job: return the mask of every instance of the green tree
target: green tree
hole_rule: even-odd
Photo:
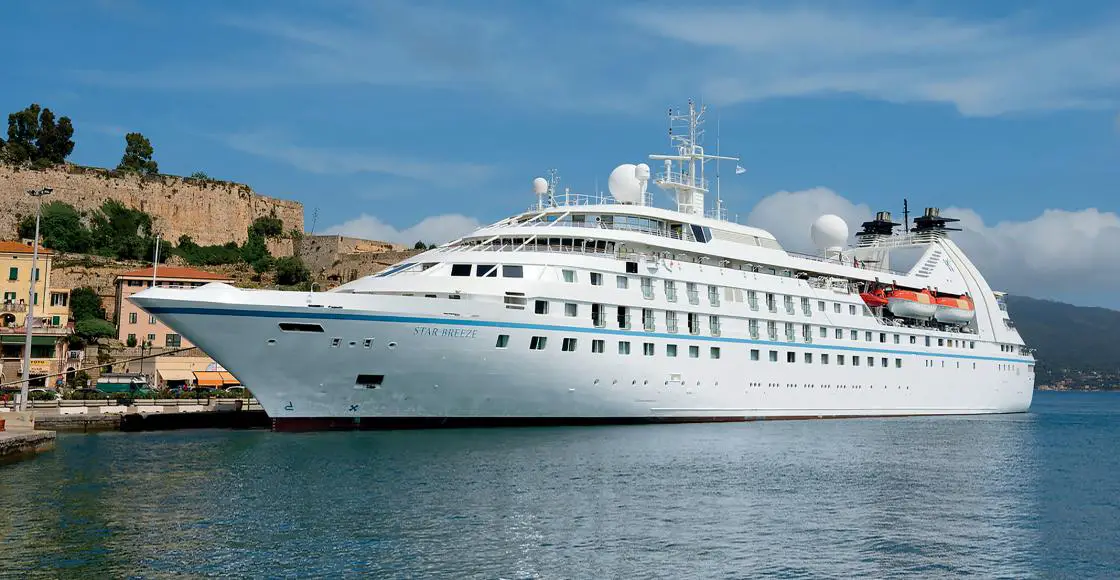
[[[151,216],[145,212],[130,208],[115,200],[106,200],[98,211],[94,212],[91,218],[92,250],[97,254],[120,259],[149,259],[154,243]]]
[[[78,288],[71,291],[70,298],[70,305],[75,321],[80,321],[90,319],[96,319],[105,320],[106,313],[102,305],[101,299],[93,288],[87,286]]]
[[[82,223],[81,214],[72,206],[63,202],[53,201],[43,205],[40,222],[40,231],[44,245],[57,251],[66,252],[85,253],[90,250],[91,238],[89,229]],[[22,218],[18,227],[18,232],[21,238],[29,239],[34,237],[35,225],[35,215],[29,215]]]
[[[417,250],[425,250],[429,247],[422,241],[417,241],[414,245],[414,249]]]
[[[283,223],[274,213],[269,216],[256,218],[249,228],[249,235],[251,236],[255,233],[264,238],[277,238],[283,235]]]
[[[250,229],[248,237],[241,249],[241,257],[243,261],[249,264],[254,264],[261,260],[270,256],[265,240],[264,236]]]
[[[211,179],[209,175],[202,171],[197,171],[188,176],[192,179],[201,180],[209,180]]]
[[[97,318],[86,318],[76,322],[74,328],[75,334],[88,343],[95,342],[101,338],[108,338],[116,335],[116,331],[115,326],[107,321]]]
[[[154,150],[149,140],[140,133],[129,133],[125,136],[126,142],[126,148],[117,169],[118,171],[138,173],[144,175],[153,175],[158,174],[158,163],[152,159]]]
[[[62,117],[56,122],[54,113],[49,109],[34,103],[23,110],[8,115],[8,139],[3,148],[3,161],[14,164],[31,164],[36,167],[45,167],[63,162],[75,147],[72,140],[73,130],[71,120],[67,117]]]
[[[137,346],[137,340],[135,336],[130,335],[127,339],[126,341],[126,345],[131,348]]]
[[[300,258],[293,256],[280,258],[275,261],[276,277],[277,283],[281,285],[290,286],[306,282],[310,280],[310,273]]]

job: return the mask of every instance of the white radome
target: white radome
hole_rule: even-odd
[[[850,232],[848,226],[842,218],[833,214],[826,214],[821,216],[812,224],[810,233],[813,242],[819,250],[828,251],[841,250],[846,243]]]
[[[641,184],[636,175],[636,171],[637,167],[633,164],[623,164],[616,167],[611,173],[608,180],[608,188],[613,198],[620,203],[631,204],[636,204],[640,203],[642,195]]]
[[[535,194],[540,195],[545,194],[548,190],[549,184],[547,180],[541,177],[538,177],[533,180],[533,190]]]

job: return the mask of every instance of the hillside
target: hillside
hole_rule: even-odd
[[[1058,388],[1080,389],[1089,388],[1120,388],[1120,311],[1096,307],[1081,307],[1053,301],[1017,296],[1007,296],[1009,311],[1021,334],[1029,346],[1036,349],[1037,365],[1037,385]]]

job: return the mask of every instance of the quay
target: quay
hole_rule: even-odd
[[[138,399],[133,401],[89,400],[36,401],[30,405],[34,418],[34,429],[61,432],[134,431],[211,428],[268,428],[272,423],[255,399]],[[16,412],[0,407],[0,419],[17,416]]]
[[[39,430],[35,429],[34,417],[29,413],[8,412],[0,415],[0,464],[18,461],[54,449],[56,437],[55,431]]]

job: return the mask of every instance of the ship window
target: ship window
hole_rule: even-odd
[[[837,354],[837,365],[842,366],[845,364],[845,355],[841,354]]]
[[[545,300],[535,300],[535,313],[543,315],[548,314],[549,310],[549,302]]]
[[[843,330],[839,328],[838,328],[836,329],[835,330],[835,338],[839,340],[843,339]]]
[[[562,344],[562,351],[567,352],[573,352],[576,350],[577,342],[577,338],[564,338]]]
[[[498,266],[490,264],[490,265],[480,264],[476,266],[475,274],[476,272],[476,277],[497,277]]]
[[[884,357],[882,357],[880,362],[882,367],[887,367],[888,365],[888,359]]]
[[[927,347],[931,346],[931,337],[927,336],[923,338],[925,338],[925,346]]]
[[[628,273],[638,273],[638,266],[637,262],[629,261],[625,263],[625,271]]]
[[[897,368],[901,368],[902,366],[902,359],[900,358],[895,358],[895,367]],[[974,369],[975,367],[975,363],[973,363],[974,365]]]
[[[814,361],[812,361],[813,356],[811,352],[807,352],[803,354],[804,363],[809,364],[810,364]]]
[[[893,337],[894,344],[899,344],[900,342],[900,335],[896,334],[894,334]]]
[[[796,353],[792,351],[788,351],[790,352],[787,352],[787,363],[795,363],[796,361]]]
[[[851,340],[858,340],[858,331],[856,330],[851,330],[850,332]]]
[[[627,341],[618,341],[618,354],[623,355],[630,355],[630,343]]]
[[[852,365],[855,366],[859,366],[860,364],[860,358],[857,356],[852,356]]]
[[[535,336],[531,338],[530,346],[530,350],[544,350],[547,342],[547,337],[539,336]]]
[[[496,348],[507,348],[509,340],[509,335],[502,334],[498,336],[496,342]]]
[[[510,278],[523,278],[523,267],[520,265],[503,265],[502,267],[503,277]]]
[[[689,354],[690,358],[698,358],[699,356],[699,347],[695,345],[691,345],[690,347],[689,345]]]
[[[337,337],[333,337],[331,342],[331,346],[332,348],[337,347],[339,347],[341,343],[341,338]]]
[[[711,347],[710,350],[710,358],[713,359],[719,359],[720,357],[720,348],[718,347]]]
[[[523,293],[515,292],[505,292],[504,301],[506,308],[515,309],[523,309],[527,301]],[[451,295],[456,297],[459,295]]]
[[[834,303],[834,311],[837,315],[841,313],[841,305],[838,303]]]
[[[574,270],[562,269],[562,274],[564,282],[569,283],[576,283],[576,274]]]
[[[367,349],[371,348],[373,343],[373,339],[371,338],[366,338],[363,342],[363,348],[367,348]]]
[[[471,264],[453,264],[452,266],[451,275],[461,277],[470,276],[471,270]]]
[[[822,338],[827,338],[828,334],[827,329],[826,327],[819,327],[819,337]]]
[[[617,309],[617,321],[619,329],[630,329],[630,314],[628,308],[624,306],[619,306]]]
[[[628,289],[628,277],[620,275],[616,277],[617,289]]]
[[[818,311],[823,312],[825,311],[825,302],[823,301],[818,301]]]
[[[855,315],[857,314],[856,310],[856,306],[850,304],[849,307],[849,314],[851,315]]]
[[[870,367],[874,367],[875,365],[875,361],[874,357],[867,357],[867,366]]]
[[[565,315],[569,317],[574,317],[578,316],[578,305],[575,303],[565,303]]]
[[[909,339],[910,344],[916,344],[917,340],[916,341],[917,337],[910,334]]]
[[[770,350],[768,354],[769,361],[772,362],[777,362],[778,358],[778,353],[774,350]]]
[[[643,354],[646,356],[654,356],[655,351],[654,343],[645,342],[647,343],[643,343]]]
[[[321,333],[325,331],[322,326],[317,324],[282,322],[278,324],[281,331],[290,332],[308,332]]]
[[[886,333],[880,333],[880,342],[882,343],[886,343],[887,341],[887,337]]]
[[[360,386],[371,389],[378,388],[383,383],[384,375],[360,374],[356,376],[355,386]]]
[[[753,361],[757,361],[759,360],[759,356],[760,354],[758,349],[751,349],[750,352],[750,360]]]
[[[592,342],[592,353],[600,354],[604,352],[605,342],[601,339],[593,339]]]
[[[823,365],[828,365],[829,363],[829,354],[827,353],[822,353],[820,357],[822,366]]]
[[[975,349],[975,343],[974,341],[970,341],[969,346],[970,349]]]
[[[943,338],[939,338],[938,341],[938,346],[944,346],[944,340]]]
[[[591,284],[597,286],[603,286],[603,275],[600,273],[594,272],[590,274]]]
[[[866,331],[865,334],[865,340],[869,342],[873,341],[873,333],[870,331]]]
[[[677,357],[677,345],[673,344],[667,344],[666,347],[666,353],[667,357],[673,358]]]

